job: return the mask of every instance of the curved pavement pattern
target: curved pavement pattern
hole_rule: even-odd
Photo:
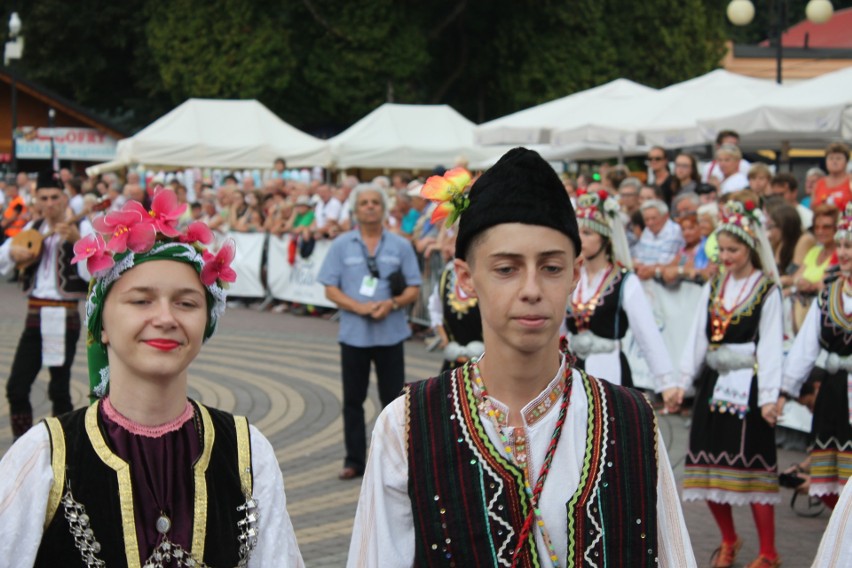
[[[290,514],[297,533],[298,543],[308,567],[337,567],[344,566],[360,487],[359,481],[341,481],[335,476],[342,465],[343,451],[339,350],[336,340],[337,324],[322,319],[257,312],[249,308],[229,309],[217,334],[204,348],[190,369],[190,395],[203,403],[248,417],[270,440],[282,465]],[[814,555],[828,515],[805,520],[792,514],[785,501],[778,509],[779,548],[787,566],[807,566]],[[13,284],[0,283],[0,375],[4,385],[23,324],[25,299]],[[699,564],[703,566],[718,543],[718,534],[704,504],[694,503],[683,507]],[[420,341],[406,342],[406,378],[410,381],[429,377],[440,368],[440,354],[427,352]],[[687,433],[681,416],[660,418],[660,426],[676,473],[680,478]],[[85,404],[86,380],[84,341],[81,337],[73,369],[72,393],[76,407]],[[748,508],[736,508],[735,518],[745,540],[742,559],[746,562],[757,554],[756,537]],[[33,388],[32,398],[37,420],[51,409],[46,396],[47,372],[43,370]],[[7,403],[0,405],[0,454],[11,444]],[[373,383],[365,410],[368,421],[374,420],[380,408]],[[802,459],[800,454],[784,453],[780,460],[781,465]],[[784,538],[795,533],[796,539]]]

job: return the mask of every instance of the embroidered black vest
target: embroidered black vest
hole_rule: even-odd
[[[742,343],[757,342],[759,338],[759,330],[760,318],[764,301],[770,292],[776,289],[774,282],[765,275],[762,275],[750,295],[733,315],[722,340],[718,342],[711,341],[711,344],[717,345],[723,343]],[[706,332],[708,338],[712,337],[714,299],[720,296],[725,276],[718,273],[711,281],[711,285],[708,307],[709,315],[707,319]]]
[[[88,282],[80,278],[76,265],[72,265],[70,261],[74,258],[73,244],[66,241],[61,241],[58,246],[56,261],[56,273],[58,280],[56,284],[57,290],[62,297],[71,300],[84,298],[88,289]],[[35,262],[24,270],[22,277],[22,286],[25,293],[30,294],[34,286],[35,276],[39,266],[40,262]],[[44,221],[40,219],[33,223],[31,228],[39,231]]]
[[[817,299],[817,304],[820,311],[820,325],[819,342],[821,347],[827,351],[845,357],[852,355],[852,320],[848,320],[844,312],[843,295],[844,279],[836,279],[823,289]]]
[[[623,308],[622,301],[622,290],[625,278],[629,274],[628,270],[622,267],[615,266],[613,276],[602,292],[598,300],[597,306],[589,322],[588,330],[597,336],[609,339],[620,339],[624,337],[627,331],[629,324],[626,313]],[[570,308],[566,318],[566,324],[569,331],[573,334],[579,333],[578,325]]]
[[[453,268],[447,268],[443,271],[439,284],[439,294],[442,302],[443,312],[443,323],[450,341],[454,341],[463,346],[473,341],[482,341],[482,326],[478,304],[475,298],[467,300],[455,297],[455,276]]]
[[[468,373],[469,365],[407,387],[409,495],[412,505],[415,533],[415,566],[481,566],[510,565],[522,525],[530,509],[522,470],[501,456],[483,429]],[[655,418],[651,408],[641,393],[581,374],[583,380],[574,382],[572,389],[584,389],[589,403],[584,457],[579,486],[565,506],[568,530],[568,558],[559,560],[562,565],[654,566],[657,553],[657,476]],[[516,565],[531,568],[540,565],[533,529]],[[551,472],[546,482],[559,483],[559,472]]]
[[[54,487],[49,498],[46,526],[34,567],[42,568],[85,566],[80,551],[76,548],[60,498],[69,487],[75,500],[85,506],[95,538],[102,547],[97,556],[108,567],[140,567],[147,557],[139,558],[147,552],[138,550],[133,507],[134,494],[131,486],[129,466],[108,448],[96,404],[62,416],[48,424],[51,440]],[[244,418],[195,404],[202,419],[202,452],[195,465],[195,487],[194,508],[198,525],[193,527],[191,552],[195,557],[216,568],[236,566],[239,561],[239,531],[237,523],[245,516],[237,510],[251,493],[251,467],[248,424]]]

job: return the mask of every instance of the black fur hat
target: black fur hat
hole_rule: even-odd
[[[548,227],[563,233],[573,242],[575,256],[580,252],[580,239],[576,216],[565,187],[552,167],[536,152],[519,146],[509,151],[474,183],[469,193],[470,205],[460,216],[455,256],[464,261],[472,239],[480,233],[498,224],[518,223]]]
[[[44,188],[55,188],[62,189],[62,187],[58,175],[51,169],[47,169],[38,171],[36,190]]]

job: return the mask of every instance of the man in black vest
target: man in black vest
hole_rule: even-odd
[[[59,186],[59,181],[52,172],[43,172],[39,174],[34,200],[40,216],[24,228],[36,230],[43,238],[40,254],[36,256],[30,248],[14,245],[10,239],[0,247],[0,273],[5,275],[15,268],[20,269],[24,290],[29,295],[25,328],[19,341],[6,387],[13,436],[17,439],[31,427],[33,422],[32,409],[29,398],[31,387],[43,365],[49,366],[50,378],[48,394],[52,402],[54,416],[73,410],[70,393],[70,374],[80,330],[79,300],[85,297],[90,276],[83,263],[72,265],[74,242],[93,232],[91,224],[85,219],[77,224],[66,222],[67,196]]]
[[[349,567],[456,566],[576,566],[687,567],[696,566],[667,455],[656,427],[653,410],[640,392],[591,377],[571,366],[572,359],[560,347],[560,327],[580,271],[578,225],[570,201],[556,173],[536,152],[516,147],[476,181],[466,197],[462,192],[470,177],[455,170],[426,182],[423,195],[442,202],[451,219],[460,214],[455,260],[458,283],[467,295],[478,298],[485,352],[459,368],[408,387],[406,393],[383,410],[375,426],[348,558]]]

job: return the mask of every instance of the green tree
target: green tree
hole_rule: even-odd
[[[718,12],[708,11],[702,0],[648,0],[641,2],[633,2],[622,0],[604,0],[607,26],[611,40],[617,51],[615,66],[621,76],[653,87],[664,87],[706,73],[719,66],[724,50],[724,25]]]
[[[480,120],[493,118],[604,83],[618,76],[614,63],[615,52],[605,34],[601,3],[594,0],[580,0],[572,2],[499,0],[494,2],[476,2],[467,20],[471,36],[485,40],[475,42],[471,54],[473,76],[466,79],[481,91],[475,98],[480,100],[479,113],[473,114],[464,101],[464,92],[452,102],[467,110],[468,115]]]
[[[159,115],[165,106],[158,80],[150,81],[150,59],[142,21],[138,16],[146,0],[125,0],[118,2],[107,0],[83,0],[79,2],[67,2],[63,0],[38,0],[20,5],[20,14],[24,24],[22,31],[26,41],[24,56],[15,66],[16,70],[31,79],[86,107],[105,115],[121,126],[131,129],[138,124],[143,124]],[[17,8],[7,1],[5,15]]]
[[[337,0],[304,0],[288,6],[290,21],[299,28],[298,40],[293,42],[294,56],[299,63],[289,88],[272,98],[272,106],[280,111],[285,118],[296,123],[316,125],[329,123],[345,127],[388,100],[412,103],[422,101],[417,86],[429,57],[426,48],[425,32],[417,19],[418,4],[391,0],[373,0],[369,2],[348,2]]]
[[[147,21],[145,29],[147,39],[162,85],[176,104],[190,97],[236,98],[263,98],[287,87],[296,64],[290,48],[290,33],[285,21],[270,11],[263,10],[250,0],[221,0],[214,2],[203,0],[147,0],[145,14]]]
[[[291,0],[280,4],[247,0],[90,0],[31,0],[20,7],[27,44],[25,56],[15,67],[27,76],[88,107],[138,129],[190,97],[257,98],[284,119],[301,128],[333,135],[386,101],[405,103],[448,103],[477,123],[622,77],[659,87],[700,75],[719,65],[726,24],[723,3],[707,0],[573,0],[567,3],[554,0],[374,0]],[[8,15],[17,0],[0,0]],[[768,0],[757,0],[758,14]]]

